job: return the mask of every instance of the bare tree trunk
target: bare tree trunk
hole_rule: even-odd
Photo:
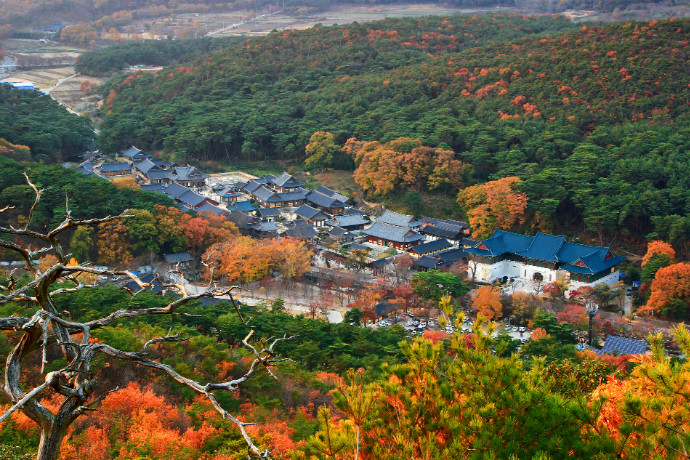
[[[59,453],[61,444],[66,434],[69,423],[66,424],[56,421],[41,432],[40,444],[38,449],[37,460],[57,460]]]

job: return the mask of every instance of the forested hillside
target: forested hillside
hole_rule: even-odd
[[[101,146],[107,151],[115,151],[132,140],[151,148],[185,153],[201,159],[242,157],[248,158],[301,156],[311,134],[321,127],[340,132],[342,138],[353,135],[380,139],[383,132],[392,132],[393,125],[380,125],[373,110],[380,104],[390,118],[398,108],[409,109],[408,103],[438,97],[431,81],[417,83],[419,64],[491,41],[504,40],[540,33],[551,33],[575,27],[564,18],[493,15],[485,17],[454,16],[450,18],[394,19],[372,23],[330,27],[317,27],[304,31],[275,32],[266,37],[249,40],[244,46],[217,53],[212,58],[160,72],[154,75],[139,73],[120,80],[105,88],[107,118],[102,126]],[[387,79],[396,71],[406,72],[401,87]]]
[[[0,225],[7,225],[15,220],[25,219],[35,199],[35,193],[27,183],[24,173],[40,188],[45,188],[46,194],[33,212],[33,219],[38,228],[54,224],[65,218],[65,196],[69,197],[71,214],[76,218],[95,217],[104,217],[108,215],[116,215],[130,208],[153,210],[156,204],[170,206],[173,202],[162,194],[129,188],[119,189],[108,181],[95,177],[86,177],[75,170],[58,165],[20,164],[13,160],[0,157],[0,204],[14,206],[0,215]]]
[[[521,189],[529,195],[532,224],[542,229],[583,228],[600,234],[642,235],[655,230],[665,239],[685,233],[685,218],[690,201],[686,176],[682,171],[687,162],[690,20],[618,24],[604,26],[580,25],[576,31],[553,35],[558,29],[573,28],[562,19],[496,16],[411,19],[313,29],[301,32],[279,32],[214,55],[208,60],[151,74],[136,74],[113,83],[105,89],[107,115],[99,142],[106,151],[114,151],[132,142],[173,152],[180,157],[221,160],[302,157],[310,136],[317,130],[332,131],[341,145],[348,139],[388,141],[404,136],[422,139],[424,145],[453,149],[459,159],[473,167],[475,183],[512,175],[522,178]],[[550,37],[515,38],[534,33],[552,33]],[[494,38],[503,42],[483,45]]]
[[[17,90],[8,85],[0,85],[0,137],[11,143],[28,146],[31,151],[31,157],[37,161],[43,161],[47,163],[65,161],[74,155],[82,153],[93,143],[94,135],[89,119],[70,112],[49,96],[37,91]],[[28,159],[28,152],[21,156],[11,155],[18,159]]]
[[[170,65],[183,58],[193,59],[193,55],[224,49],[232,45],[245,41],[240,37],[223,37],[180,40],[152,40],[141,43],[126,43],[109,46],[100,50],[87,52],[80,56],[78,61],[75,65],[75,71],[86,75],[97,76],[110,76],[128,66],[138,65],[161,66]]]

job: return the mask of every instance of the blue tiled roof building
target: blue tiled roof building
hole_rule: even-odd
[[[607,247],[593,246],[568,242],[565,237],[540,233],[534,236],[528,236],[497,229],[492,236],[467,249],[473,264],[476,264],[475,277],[483,281],[491,282],[496,280],[510,278],[522,278],[537,281],[550,282],[556,280],[557,276],[568,276],[571,283],[571,289],[575,289],[583,285],[592,285],[602,282],[612,285],[619,280],[615,266],[626,259],[616,255]]]

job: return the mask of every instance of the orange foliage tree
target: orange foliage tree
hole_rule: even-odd
[[[500,288],[493,286],[481,286],[472,297],[472,303],[474,308],[478,314],[483,316],[486,320],[490,321],[501,318],[502,306],[500,299]]]
[[[515,191],[515,185],[522,181],[517,177],[508,177],[465,188],[458,193],[457,202],[467,214],[472,231],[472,236],[476,238],[485,238],[491,235],[496,228],[509,229],[518,224],[524,223],[528,199],[526,194]]]
[[[664,351],[662,344],[662,333],[648,337],[653,356],[636,356],[636,361],[640,363],[632,371],[630,377],[622,380],[612,377],[593,392],[594,404],[602,404],[596,423],[590,427],[590,431],[599,435],[609,434],[615,446],[615,451],[610,458],[685,458],[684,452],[690,451],[690,439],[687,434],[690,430],[690,395],[687,390],[690,385],[690,365],[687,360],[679,364],[672,363],[670,358]],[[683,353],[687,356],[690,352],[690,334],[683,324],[672,330]]]
[[[675,251],[671,245],[663,241],[659,240],[655,240],[648,243],[647,251],[643,258],[643,259],[641,264],[643,268],[649,260],[656,254],[662,255],[666,255],[672,263],[676,260],[676,255]]]
[[[444,190],[457,189],[466,182],[472,170],[470,166],[457,159],[453,151],[423,146],[421,140],[402,137],[384,144],[375,141],[363,142],[353,138],[349,139],[343,148],[344,152],[353,156],[357,168],[353,175],[354,179],[365,191],[380,195],[388,194],[399,186],[420,190]]]
[[[78,460],[86,458],[94,460],[137,458],[144,456],[149,458],[184,459],[201,457],[200,449],[208,438],[219,433],[218,429],[209,424],[205,419],[216,421],[221,418],[209,403],[201,402],[207,406],[202,418],[197,427],[191,426],[189,416],[161,396],[157,395],[150,389],[141,389],[137,383],[132,382],[124,388],[107,396],[100,405],[100,410],[90,419],[86,421],[87,427],[76,425],[72,427],[72,437],[62,445],[61,456],[64,460]],[[112,457],[111,452],[117,453],[117,457]]]
[[[211,212],[202,212],[199,216],[193,217],[187,214],[181,214],[179,226],[180,225],[188,244],[192,250],[199,252],[203,251],[214,244],[224,241],[239,234],[237,227],[223,216],[217,215]]]
[[[377,320],[375,305],[383,300],[386,294],[385,289],[378,285],[373,283],[368,283],[364,289],[360,290],[356,299],[347,306],[350,308],[356,308],[363,312],[365,320],[372,321]]]
[[[273,270],[279,271],[287,278],[299,277],[309,268],[312,254],[304,243],[288,238],[276,240],[258,240],[248,237],[240,236],[212,245],[204,254],[202,258],[214,271],[214,276],[223,277],[227,283],[247,283],[263,279]]]
[[[98,262],[104,264],[113,264],[111,263],[125,264],[129,263],[133,258],[130,245],[127,239],[128,230],[124,223],[119,220],[104,222],[98,225],[97,232]]]
[[[569,304],[560,312],[555,315],[559,321],[559,322],[571,324],[575,330],[586,330],[588,323],[588,318],[584,305]]]
[[[659,269],[654,280],[651,285],[651,294],[647,304],[637,310],[641,313],[648,313],[655,312],[667,316],[686,317],[690,311],[689,307],[690,299],[690,264],[686,263],[679,263],[664,267]]]
[[[130,176],[125,176],[121,177],[117,177],[113,178],[111,182],[119,189],[123,189],[127,188],[137,190],[141,189],[136,180],[136,179]]]

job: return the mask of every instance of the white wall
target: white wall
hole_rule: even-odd
[[[594,281],[591,283],[580,282],[573,280],[570,284],[568,289],[567,294],[580,288],[584,286],[594,287],[596,284],[605,283],[610,286],[613,286],[617,284],[620,278],[618,270],[616,270],[612,273],[611,273],[605,277]]]
[[[471,261],[468,262],[468,276],[471,280],[473,266],[476,265],[475,280],[489,283],[499,280],[505,276],[529,281],[533,281],[535,273],[541,273],[545,284],[558,280],[558,271],[542,267],[538,267],[514,261],[505,260],[492,264],[488,264]],[[612,273],[591,283],[579,282],[572,279],[567,294],[583,286],[593,286],[600,283],[605,283],[611,286],[615,285],[619,279],[619,273],[617,270]]]

